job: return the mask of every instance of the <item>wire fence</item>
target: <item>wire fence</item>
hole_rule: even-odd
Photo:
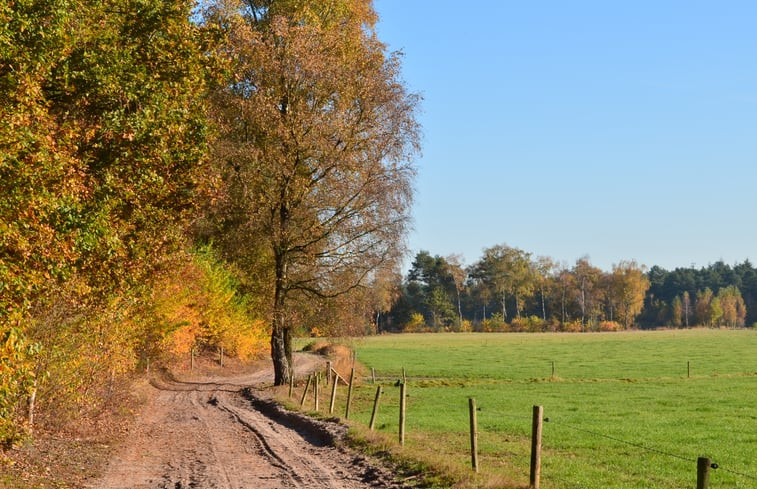
[[[544,421],[551,424],[567,428],[575,431],[610,440],[640,449],[650,453],[655,453],[688,462],[696,463],[697,459],[695,458],[682,456],[646,445],[639,443],[628,441],[620,438],[571,425],[560,421],[556,421],[550,417],[546,417]]]
[[[542,421],[548,426],[564,429],[592,437],[607,440],[639,450],[646,453],[653,454],[688,464],[692,467],[697,467],[701,458],[683,455],[669,449],[657,447],[642,441],[630,440],[594,429],[589,429],[551,415],[543,417]],[[397,380],[395,385],[403,385],[408,382],[417,382],[422,383],[429,380],[441,380],[427,377],[421,378],[408,376],[403,368],[401,373],[380,375],[372,369],[371,376],[364,379],[373,383]],[[741,468],[723,465],[716,459],[709,463],[708,469],[721,471],[750,482],[757,482],[757,476]],[[550,470],[545,476],[550,487],[554,487],[555,482],[561,487],[581,489],[590,489],[595,486],[588,486],[582,483]],[[496,417],[531,422],[533,417],[503,412],[496,409]],[[549,444],[554,447],[558,440],[549,437]],[[637,474],[628,473],[628,477],[642,477]],[[620,467],[614,466],[613,471],[619,471]],[[498,432],[486,431],[490,434]]]
[[[687,463],[693,466],[698,463],[698,458],[679,454],[647,444],[629,440],[597,431],[584,428],[549,416],[545,416],[543,422],[549,425],[566,429],[594,437],[612,441],[616,443],[632,447],[644,452],[663,456],[668,458]],[[715,461],[710,464],[711,469],[725,472],[749,481],[757,481],[757,476],[744,471],[724,466],[720,463]],[[548,479],[573,487],[581,489],[585,489],[587,487],[577,482],[565,479],[550,471]],[[504,413],[498,413],[498,416],[525,421],[529,421],[533,419],[527,416]]]

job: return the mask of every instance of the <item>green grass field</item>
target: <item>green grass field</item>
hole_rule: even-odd
[[[493,480],[513,480],[516,487],[528,484],[532,405],[542,405],[548,421],[543,427],[542,487],[547,489],[594,488],[651,489],[696,487],[696,458],[705,455],[721,466],[710,475],[710,488],[757,488],[757,331],[697,330],[590,334],[415,334],[368,337],[355,343],[359,363],[374,369],[385,389],[376,429],[394,435],[398,428],[399,389],[395,384],[405,366],[408,378],[406,446],[463,467],[469,466],[468,398],[475,398],[480,409],[478,413],[481,475],[477,480],[482,486]],[[375,389],[365,377],[355,393],[352,419],[367,425]]]

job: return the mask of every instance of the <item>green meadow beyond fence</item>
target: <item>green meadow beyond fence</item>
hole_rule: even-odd
[[[380,432],[393,433],[398,442],[480,472],[480,477],[503,477],[517,484],[553,489],[582,488],[623,488],[632,489],[697,487],[746,489],[757,487],[757,354],[757,331],[701,331],[607,334],[476,334],[400,335],[365,338],[355,345],[366,375],[356,376],[334,402],[349,402],[345,416]]]

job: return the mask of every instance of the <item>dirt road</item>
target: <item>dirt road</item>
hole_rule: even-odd
[[[373,466],[363,457],[334,446],[332,430],[327,423],[317,424],[306,422],[297,416],[285,413],[245,388],[273,379],[271,370],[248,375],[221,379],[215,378],[192,382],[164,381],[153,383],[156,388],[151,399],[125,445],[110,462],[103,478],[92,484],[91,488],[106,489],[163,488],[177,489],[198,488],[221,489],[325,488],[340,489],[389,487],[400,488],[387,471]],[[298,357],[297,371],[302,372],[311,369],[320,361],[319,357],[305,355]]]

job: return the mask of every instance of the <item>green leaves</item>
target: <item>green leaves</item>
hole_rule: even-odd
[[[113,298],[128,297],[183,244],[182,231],[204,178],[206,147],[205,89],[207,48],[196,24],[190,22],[191,2],[166,0],[128,0],[121,2],[94,0],[18,0],[0,5],[0,181],[0,332],[14,331],[13,338],[31,338],[43,348],[44,359],[28,354],[36,369],[58,372],[47,383],[58,383],[68,392],[96,377],[86,370],[128,370],[134,343],[120,344],[141,334],[138,327],[126,334],[115,324],[98,324],[99,333],[80,326],[100,314],[126,310]],[[25,394],[12,385],[27,385],[32,373],[20,362],[10,362],[0,380],[0,388],[16,389],[17,397]],[[92,355],[94,366],[76,364],[82,345],[94,344],[104,353],[117,344],[122,355]],[[11,426],[19,414],[13,404],[0,414],[1,421]],[[19,353],[20,343],[14,340],[14,352]]]

